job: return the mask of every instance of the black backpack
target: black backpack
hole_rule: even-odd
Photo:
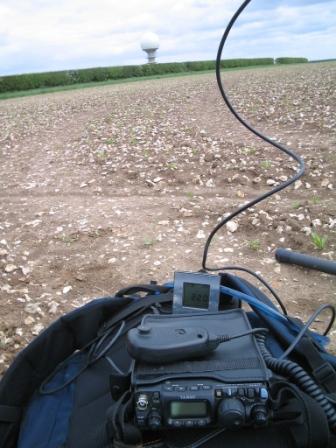
[[[61,317],[33,341],[18,355],[0,382],[0,448],[95,448],[147,446],[152,447],[221,447],[225,446],[248,447],[336,447],[333,431],[335,424],[335,412],[332,395],[336,390],[336,378],[335,374],[336,358],[328,353],[322,346],[325,338],[307,331],[290,355],[291,360],[281,361],[275,359],[293,342],[303,325],[296,320],[286,318],[287,324],[274,318],[268,310],[277,309],[262,292],[240,277],[221,273],[221,282],[228,292],[221,295],[222,310],[227,310],[241,306],[241,301],[248,297],[253,298],[248,316],[252,327],[263,326],[270,331],[264,346],[264,356],[269,356],[268,362],[282,373],[271,387],[271,394],[275,418],[272,424],[262,429],[245,428],[239,431],[207,430],[175,430],[141,433],[132,421],[132,397],[129,389],[132,361],[125,347],[125,339],[127,331],[140,323],[144,313],[171,313],[172,287],[154,284],[133,286],[120,291],[113,297],[97,299],[82,307]]]

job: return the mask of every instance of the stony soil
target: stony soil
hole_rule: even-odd
[[[132,283],[172,279],[174,270],[196,270],[200,268],[205,239],[218,220],[239,205],[285,180],[295,172],[295,163],[260,141],[237,123],[224,106],[212,75],[200,75],[182,78],[165,79],[0,101],[0,374],[7,368],[14,355],[47,325],[62,314],[95,298],[111,294]],[[287,190],[250,210],[228,227],[221,230],[211,246],[209,265],[237,264],[251,268],[261,273],[279,293],[291,313],[305,319],[322,303],[336,303],[335,278],[326,274],[278,264],[274,260],[274,249],[283,247],[335,260],[336,246],[336,204],[335,200],[336,140],[336,64],[329,63],[225,73],[224,78],[232,99],[242,115],[272,138],[296,148],[307,163],[306,177]],[[312,231],[327,239],[323,249],[318,249],[311,239]],[[327,316],[321,316],[320,329],[327,323]]]

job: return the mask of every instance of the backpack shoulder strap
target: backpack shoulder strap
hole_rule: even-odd
[[[0,382],[0,448],[14,448],[18,434],[22,412],[34,392],[41,384],[56,368],[62,362],[66,359],[76,350],[81,350],[117,322],[126,318],[137,312],[143,312],[152,305],[172,301],[171,293],[164,294],[170,288],[154,285],[139,285],[122,290],[114,297],[108,297],[94,300],[88,304],[61,317],[30,343],[25,349],[20,352]],[[147,293],[148,297],[134,299],[133,295],[139,292]]]
[[[42,382],[56,367],[76,350],[80,349],[96,336],[98,330],[107,318],[129,303],[130,299],[124,297],[120,298],[109,297],[95,300],[84,306],[60,318],[30,343],[25,349],[20,352],[0,382],[0,448],[15,448],[21,414],[29,399]]]

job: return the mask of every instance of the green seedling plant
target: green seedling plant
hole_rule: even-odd
[[[325,248],[327,241],[327,237],[319,234],[315,231],[314,230],[311,234],[311,239],[316,249],[321,250],[322,250]]]
[[[245,147],[243,150],[243,152],[247,155],[254,155],[256,152],[256,148],[252,147]]]
[[[175,163],[171,163],[173,162],[169,163],[168,162],[167,166],[170,170],[175,171],[173,170],[177,170],[177,164]]]
[[[299,201],[295,201],[294,203],[293,201],[292,208],[295,209],[299,209],[301,206],[301,202]]]
[[[312,203],[316,205],[320,203],[321,202],[321,198],[316,195],[313,195],[312,199],[311,200]]]
[[[260,166],[261,164],[261,167],[265,170],[269,169],[271,166],[271,162],[268,160],[264,160],[266,161],[261,161]]]
[[[96,153],[98,160],[105,161],[108,156],[107,152],[103,150],[101,150]]]
[[[153,246],[154,242],[154,240],[149,238],[145,238],[143,242],[143,244],[145,247],[149,247]]]
[[[77,234],[75,234],[67,235],[64,234],[56,238],[58,239],[68,246],[75,242],[79,239],[79,235]]]
[[[250,249],[256,251],[260,250],[261,245],[259,240],[257,239],[252,239],[254,240],[250,240],[248,245]]]

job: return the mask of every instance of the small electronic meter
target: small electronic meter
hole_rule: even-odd
[[[182,313],[213,312],[217,312],[219,309],[220,285],[220,277],[217,275],[212,275],[203,273],[177,272],[176,271],[174,281],[173,312],[178,314]]]

